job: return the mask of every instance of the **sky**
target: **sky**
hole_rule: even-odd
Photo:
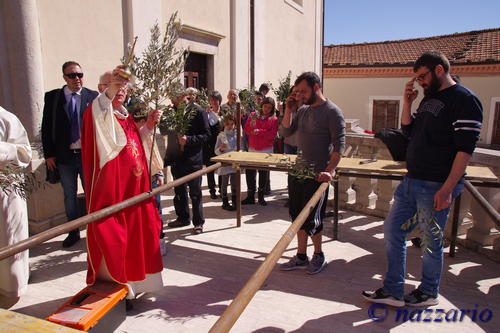
[[[346,44],[417,38],[500,27],[500,0],[422,0],[418,1],[392,0],[325,0],[325,28],[324,45],[339,44]]]

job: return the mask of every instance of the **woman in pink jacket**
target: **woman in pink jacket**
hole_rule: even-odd
[[[244,130],[248,136],[249,144],[249,152],[273,153],[273,145],[278,129],[278,120],[275,114],[275,101],[270,97],[265,97],[261,103],[261,114],[252,113],[246,123]],[[256,180],[256,170],[246,169],[247,195],[246,199],[242,201],[242,204],[255,204]],[[266,170],[259,170],[258,203],[263,206],[268,205],[264,199],[264,193],[266,189],[266,185],[269,179],[270,172]]]

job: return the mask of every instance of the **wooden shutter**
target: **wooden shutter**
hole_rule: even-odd
[[[373,100],[373,110],[372,131],[377,132],[385,128],[399,128],[399,100]]]
[[[493,145],[499,145],[500,147],[500,102],[497,102],[495,106],[495,114],[494,119],[492,136],[491,143]]]

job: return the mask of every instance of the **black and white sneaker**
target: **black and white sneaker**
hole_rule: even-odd
[[[384,292],[383,288],[380,288],[374,292],[368,291],[363,291],[362,294],[363,298],[369,302],[378,303],[389,305],[395,307],[401,307],[405,306],[405,302],[400,298],[398,298]]]
[[[439,303],[438,298],[424,293],[418,289],[414,289],[410,294],[407,295],[406,294],[404,298],[406,305],[414,307],[426,307],[436,305]]]

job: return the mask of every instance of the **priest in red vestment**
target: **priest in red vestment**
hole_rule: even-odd
[[[84,114],[82,132],[82,155],[87,211],[91,213],[150,190],[149,158],[153,159],[152,164],[153,174],[163,167],[161,157],[156,146],[151,158],[152,130],[159,120],[159,111],[152,111],[145,125],[140,130],[122,104],[125,99],[127,79],[122,78],[119,74],[123,67],[119,66],[112,72],[106,72],[102,78],[110,86],[97,97]],[[164,286],[160,275],[163,268],[158,239],[161,231],[161,223],[154,197],[97,221],[90,223],[87,228],[88,269],[87,276],[87,284],[94,284],[96,280],[111,280],[128,286],[129,292],[127,299],[135,298],[138,293],[156,290]]]

